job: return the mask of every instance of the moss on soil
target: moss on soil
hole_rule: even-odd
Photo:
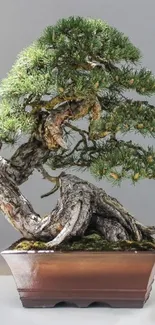
[[[133,241],[129,241],[109,242],[107,241],[102,237],[98,234],[93,234],[89,235],[82,237],[84,238],[77,239],[73,239],[75,240],[65,242],[59,245],[58,247],[52,248],[52,250],[57,251],[142,251],[155,250],[155,241],[152,242],[148,241],[143,241],[139,242]],[[24,251],[31,250],[49,250],[49,247],[46,246],[46,242],[36,241],[21,239],[10,247],[10,249],[15,250],[26,250]]]

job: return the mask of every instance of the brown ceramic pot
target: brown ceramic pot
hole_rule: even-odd
[[[95,302],[102,303],[106,306],[115,307],[130,307],[141,308],[149,297],[155,272],[155,252],[72,252],[32,251],[14,251],[8,250],[1,253],[9,266],[14,277],[21,300],[24,307],[52,307],[61,302],[72,303],[80,307],[86,307]]]

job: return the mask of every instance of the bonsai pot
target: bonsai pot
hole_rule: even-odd
[[[138,252],[134,251],[126,252],[93,252],[89,251],[77,252],[32,251],[20,251],[8,249],[2,252],[3,257],[9,266],[13,275],[23,307],[53,307],[62,302],[74,304],[79,307],[87,307],[94,303],[101,303],[105,306],[114,307],[123,307],[142,308],[149,297],[155,273],[155,253],[152,251]]]

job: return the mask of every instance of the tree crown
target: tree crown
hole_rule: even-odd
[[[134,90],[141,95],[149,96],[155,93],[155,78],[151,71],[142,67],[140,63],[141,55],[139,49],[135,47],[125,35],[103,21],[78,17],[71,17],[67,19],[62,19],[54,26],[50,26],[46,28],[40,38],[35,41],[32,45],[21,52],[7,77],[1,82],[0,91],[1,100],[0,107],[0,138],[5,142],[14,143],[20,134],[32,134],[35,130],[39,114],[42,109],[49,113],[64,102],[82,101],[83,109],[71,120],[76,120],[86,116],[88,121],[88,130],[77,129],[73,124],[68,125],[69,130],[77,133],[82,137],[73,149],[66,153],[65,149],[59,149],[57,154],[48,162],[52,168],[76,166],[90,169],[97,177],[104,177],[118,183],[124,178],[131,178],[134,182],[144,177],[155,178],[154,152],[152,146],[146,150],[138,145],[118,139],[117,135],[135,131],[145,136],[155,136],[155,108],[146,101],[129,99],[124,95],[125,91]],[[65,134],[67,138],[69,134],[66,130]]]

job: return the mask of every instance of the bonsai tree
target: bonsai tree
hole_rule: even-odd
[[[17,150],[9,160],[0,157],[0,208],[11,224],[27,239],[35,241],[43,241],[47,247],[60,247],[65,243],[73,243],[78,239],[80,244],[88,235],[93,243],[93,234],[105,244],[109,242],[110,247],[122,247],[121,243],[131,244],[136,242],[140,246],[147,242],[147,247],[154,247],[154,241],[155,227],[144,226],[138,221],[114,198],[110,196],[102,189],[73,175],[63,172],[69,168],[77,168],[83,170],[88,170],[99,180],[103,178],[111,182],[115,185],[120,185],[123,180],[129,179],[134,184],[143,178],[155,179],[155,153],[151,145],[146,149],[132,141],[125,141],[124,135],[133,132],[146,136],[155,137],[155,107],[146,101],[146,97],[155,94],[155,77],[151,72],[141,66],[141,53],[124,34],[100,20],[87,19],[76,17],[59,20],[56,25],[47,27],[39,39],[21,52],[7,77],[1,82],[0,91],[1,100],[0,107],[0,135],[1,143],[13,145],[19,141],[21,137],[27,139]],[[43,196],[51,195],[56,190],[60,189],[60,197],[53,211],[43,217],[36,213],[28,200],[21,194],[19,186],[26,181],[36,168],[44,177],[54,184],[52,190]],[[135,100],[130,96],[125,94],[131,90],[140,95],[145,96],[145,100],[141,99]],[[54,177],[47,172],[47,166],[53,170],[60,169],[59,176]],[[81,128],[81,121],[84,117],[85,127]]]

